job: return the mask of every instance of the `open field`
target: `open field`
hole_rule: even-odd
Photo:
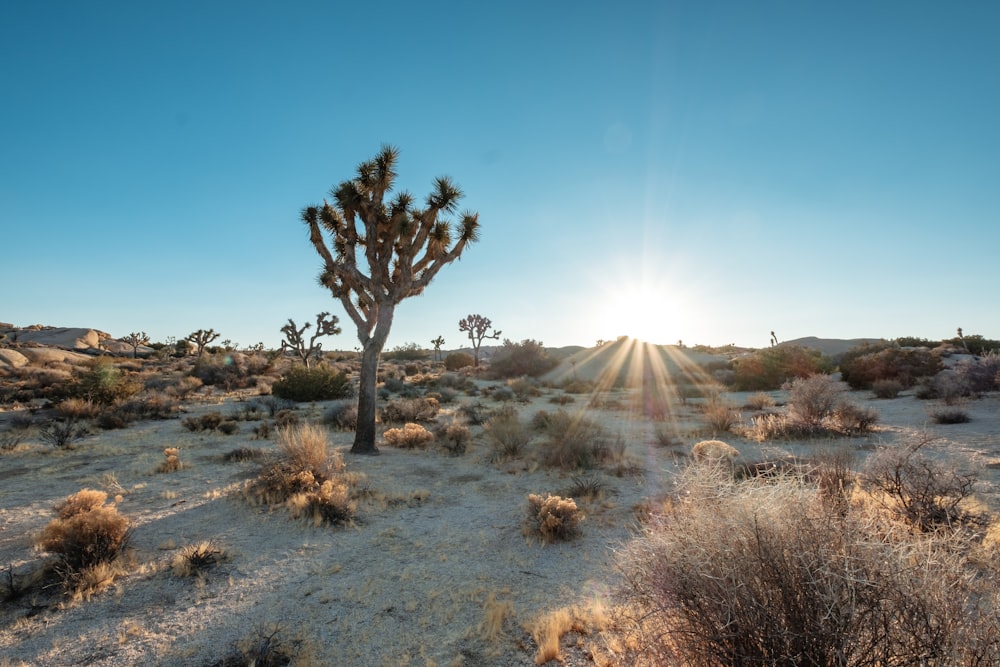
[[[355,473],[355,519],[343,527],[293,519],[286,507],[255,506],[246,501],[243,486],[260,472],[262,459],[226,460],[239,447],[268,454],[276,450],[275,430],[265,439],[253,432],[274,419],[257,390],[202,387],[177,402],[181,410],[173,418],[137,421],[122,429],[102,430],[91,425],[73,449],[50,446],[39,434],[52,409],[37,407],[23,439],[0,455],[0,564],[9,594],[46,560],[34,539],[53,518],[53,505],[84,488],[105,490],[134,528],[124,571],[87,599],[72,599],[54,583],[9,596],[0,608],[0,652],[11,665],[229,665],[246,663],[247,644],[289,647],[299,665],[535,665],[545,616],[572,606],[597,629],[614,604],[619,580],[617,553],[633,536],[649,507],[667,494],[696,441],[718,437],[739,450],[741,461],[809,460],[820,452],[849,451],[858,469],[874,451],[930,436],[929,453],[979,475],[975,498],[994,511],[1000,510],[1000,394],[990,393],[961,404],[969,422],[939,426],[928,417],[936,402],[917,400],[909,391],[892,400],[874,400],[869,392],[850,392],[851,400],[878,413],[877,426],[867,435],[758,442],[707,425],[703,398],[671,399],[653,414],[639,389],[612,388],[569,395],[562,387],[535,383],[520,401],[505,394],[506,382],[472,375],[461,392],[445,402],[429,427],[466,422],[471,436],[465,453],[453,455],[432,444],[428,449],[403,449],[382,444],[380,457],[347,455],[354,432],[330,427],[329,445],[343,453],[348,473]],[[612,452],[586,472],[543,465],[543,437],[536,431],[519,455],[501,456],[482,425],[468,418],[513,408],[526,426],[541,412],[563,412],[599,424]],[[572,496],[589,483],[598,493],[577,501],[584,516],[577,539],[547,543],[523,528],[529,494]],[[569,632],[562,637],[561,659],[567,664],[614,664],[614,652],[600,632]],[[180,576],[174,565],[181,550],[209,539],[220,558],[192,576]],[[183,422],[213,413],[238,419],[235,432],[189,430]],[[288,406],[299,423],[323,423],[335,401]],[[720,398],[738,412],[737,423],[750,423],[750,392],[722,392]],[[6,432],[30,410],[11,406],[0,413],[0,432]],[[430,368],[421,385],[409,376],[402,385],[430,391],[439,368]],[[177,448],[178,470],[161,472],[167,448]],[[774,411],[781,413],[789,392],[773,390]]]

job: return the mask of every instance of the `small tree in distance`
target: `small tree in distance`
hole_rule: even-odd
[[[281,344],[282,350],[291,350],[302,360],[306,368],[310,368],[310,359],[320,353],[323,344],[316,340],[322,336],[333,336],[339,334],[343,330],[338,326],[339,318],[331,315],[327,312],[322,312],[316,315],[316,330],[306,345],[305,333],[312,325],[307,322],[299,329],[290,317],[287,324],[280,328],[285,337]]]
[[[130,345],[133,349],[133,358],[137,358],[137,351],[139,346],[149,345],[150,339],[146,332],[132,332],[120,340]]]
[[[441,347],[445,344],[445,339],[440,335],[431,341],[435,351],[435,358],[437,361],[441,361]]]
[[[488,332],[492,327],[492,323],[490,319],[478,314],[471,314],[459,321],[459,329],[463,332],[467,332],[474,351],[474,365],[478,368],[480,359],[479,354],[482,341],[487,338],[492,339],[499,339],[501,335],[501,331],[497,330],[490,334]]]
[[[403,299],[421,294],[442,267],[459,258],[468,244],[478,240],[479,230],[478,214],[466,211],[460,214],[457,240],[453,240],[453,226],[440,216],[455,212],[463,193],[448,177],[438,177],[423,207],[418,207],[413,196],[405,191],[397,193],[387,202],[396,178],[397,148],[384,146],[374,158],[359,165],[355,177],[333,188],[330,193],[335,203],[306,207],[300,216],[310,231],[310,241],[324,264],[318,280],[341,304],[356,326],[362,349],[362,360],[359,380],[358,417],[352,453],[376,454],[375,438],[376,388],[379,360],[390,331],[396,307]],[[332,252],[323,233],[332,237]],[[359,265],[359,258],[367,267],[367,274]]]
[[[200,329],[186,336],[185,340],[195,345],[198,358],[202,357],[207,345],[220,337],[221,334],[214,331],[214,329],[204,330]]]

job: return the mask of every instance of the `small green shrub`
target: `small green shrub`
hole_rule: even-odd
[[[87,369],[78,373],[75,382],[70,388],[70,395],[102,405],[109,405],[117,401],[124,400],[142,391],[142,384],[125,376],[120,369],[112,363],[109,359],[101,357],[93,361]]]
[[[560,410],[551,414],[543,430],[545,441],[541,447],[540,457],[544,465],[565,470],[588,469],[597,467],[610,457],[610,442],[606,432],[600,424],[579,414],[575,415]]]
[[[292,366],[281,379],[272,385],[272,392],[274,396],[298,402],[323,401],[350,397],[353,393],[353,389],[349,379],[345,373],[325,366],[320,366],[309,368],[302,366]]]
[[[490,374],[496,378],[537,377],[542,375],[555,367],[558,363],[538,341],[527,339],[517,343],[505,339],[504,344],[495,353],[490,363]]]
[[[473,366],[475,362],[475,358],[470,354],[462,352],[452,352],[447,355],[444,361],[446,369],[450,371],[454,371]]]
[[[437,400],[433,398],[426,397],[422,398],[401,399],[391,402],[381,408],[381,419],[385,423],[429,422],[436,418],[440,410],[440,406]]]

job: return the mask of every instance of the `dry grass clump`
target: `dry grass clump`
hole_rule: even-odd
[[[530,432],[520,420],[516,412],[512,411],[503,411],[491,417],[484,425],[483,429],[492,448],[491,461],[498,462],[520,457],[532,436]]]
[[[843,513],[832,512],[814,483],[802,476],[740,482],[693,465],[682,473],[672,499],[645,526],[643,535],[622,549],[621,571],[625,580],[616,628],[619,663],[641,665],[680,664],[719,666],[759,664],[862,665],[916,664],[977,665],[1000,664],[997,605],[1000,600],[1000,585],[969,557],[969,542],[956,532],[916,533],[870,505],[848,505]]]
[[[846,385],[826,375],[815,375],[805,378],[799,378],[786,385],[790,391],[786,414],[767,413],[753,418],[749,427],[743,429],[742,435],[760,442],[777,439],[805,438],[821,436],[852,436],[870,432],[878,421],[878,415],[875,411],[861,407],[844,398]]]
[[[156,473],[171,473],[181,470],[184,466],[179,457],[179,449],[175,447],[166,447],[164,451],[165,460],[160,462],[156,469]]]
[[[586,469],[595,468],[611,458],[611,445],[607,432],[598,422],[585,417],[580,413],[572,415],[564,411],[560,410],[547,416],[542,424],[541,429],[546,438],[540,449],[540,459],[544,465],[565,470]]]
[[[395,428],[389,429],[384,432],[384,438],[389,445],[406,449],[425,449],[435,438],[434,434],[429,431],[421,425],[414,423],[406,423],[403,428]]]
[[[324,427],[311,424],[283,428],[278,434],[279,459],[264,469],[257,478],[248,482],[245,488],[245,496],[252,502],[270,505],[287,505],[295,518],[307,518],[316,525],[349,523],[355,514],[356,504],[351,497],[350,489],[359,478],[346,472],[346,465],[339,451],[328,452],[328,433]]]
[[[582,635],[588,635],[602,630],[609,626],[610,616],[602,603],[596,601],[589,606],[564,607],[543,614],[534,620],[528,629],[538,647],[534,659],[535,665],[542,665],[554,660],[561,660],[560,639],[572,631]]]
[[[747,399],[745,405],[747,409],[759,411],[774,407],[776,403],[774,399],[770,394],[761,391],[751,394]]]
[[[433,421],[439,413],[440,405],[436,398],[429,397],[393,400],[381,408],[381,420],[386,423],[428,422]]]
[[[547,494],[543,497],[536,494],[529,494],[527,498],[528,502],[528,516],[525,523],[525,534],[538,534],[545,543],[572,540],[579,534],[579,524],[584,518],[573,499]]]
[[[68,398],[58,403],[55,409],[58,414],[65,419],[95,419],[100,413],[103,407],[91,400],[82,398]]]
[[[176,577],[189,577],[199,575],[211,567],[228,559],[229,555],[225,549],[210,539],[182,547],[174,556],[171,561],[171,569]]]
[[[116,562],[126,549],[131,533],[128,519],[119,513],[116,506],[106,504],[107,492],[90,489],[83,489],[55,506],[56,518],[46,525],[36,541],[36,545],[40,550],[56,554],[58,558],[56,569],[62,575],[67,588],[86,595],[109,584],[119,570]]]
[[[436,436],[442,447],[455,457],[463,454],[467,451],[468,445],[471,440],[471,433],[469,428],[465,424],[458,420],[454,420],[439,430]]]
[[[701,463],[731,465],[741,455],[738,450],[724,442],[719,440],[706,440],[696,443],[692,448],[691,455],[694,461]]]
[[[729,431],[740,422],[740,414],[732,405],[720,398],[713,398],[706,402],[702,408],[703,415],[707,424],[714,433],[724,433]]]
[[[280,624],[259,627],[236,642],[230,654],[212,664],[216,667],[286,667],[293,664],[304,665],[321,664],[313,654],[310,644],[300,634],[289,638],[289,631]]]

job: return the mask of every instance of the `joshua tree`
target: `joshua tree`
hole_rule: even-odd
[[[431,342],[434,347],[436,360],[441,361],[441,347],[444,345],[445,341],[443,337],[439,335],[439,336],[431,341]]]
[[[318,356],[323,343],[316,342],[318,337],[338,335],[342,331],[338,324],[339,320],[338,316],[332,316],[327,312],[321,312],[316,317],[316,332],[309,338],[307,347],[304,333],[311,327],[311,323],[305,323],[301,328],[297,328],[295,323],[290,317],[288,323],[281,328],[281,332],[285,335],[285,340],[281,343],[282,350],[291,350],[302,360],[306,368],[310,368],[310,359],[314,356]]]
[[[468,336],[472,343],[474,351],[474,366],[479,367],[479,355],[481,343],[484,338],[499,339],[502,333],[497,329],[492,335],[487,333],[492,327],[492,323],[490,319],[477,314],[471,314],[459,321],[459,329],[464,332],[468,332]]]
[[[774,331],[770,331],[771,337],[771,347],[776,346],[778,342]]]
[[[200,329],[187,336],[184,340],[189,342],[196,347],[197,357],[202,357],[206,347],[210,343],[219,338],[221,334],[215,332],[214,329],[204,330]]]
[[[385,145],[374,158],[359,165],[355,177],[336,186],[329,192],[334,202],[305,208],[300,216],[309,229],[311,243],[324,263],[318,280],[343,306],[351,320],[355,323],[362,348],[357,427],[351,453],[376,454],[375,437],[376,381],[380,355],[389,334],[396,307],[403,299],[421,294],[442,267],[458,259],[468,244],[478,240],[479,227],[478,214],[466,211],[460,214],[457,240],[453,240],[453,226],[439,216],[455,212],[463,193],[447,176],[435,179],[433,189],[422,208],[417,206],[413,195],[404,191],[392,194],[399,150]],[[331,237],[332,252],[323,232]],[[367,268],[366,274],[359,265],[359,258]]]
[[[133,349],[133,358],[137,358],[137,351],[139,346],[149,345],[150,339],[146,332],[132,332],[120,340],[130,345]]]

